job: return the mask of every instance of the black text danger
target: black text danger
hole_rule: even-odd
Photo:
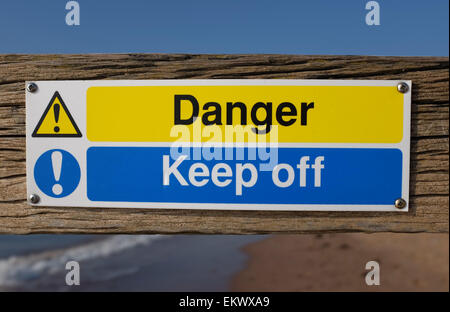
[[[235,124],[246,125],[251,119],[251,123],[257,126],[263,126],[263,133],[269,132],[275,118],[277,122],[280,126],[290,126],[298,123],[302,126],[308,125],[308,111],[314,108],[314,102],[300,102],[295,104],[290,102],[284,102],[276,104],[266,101],[260,101],[253,103],[246,103],[238,101],[232,102],[225,102],[225,106],[213,101],[207,102],[201,105],[195,96],[187,94],[174,95],[174,125],[191,125],[197,117],[201,118],[201,122],[206,126],[211,125],[231,125]],[[233,113],[236,117],[236,111],[239,117],[233,120]]]

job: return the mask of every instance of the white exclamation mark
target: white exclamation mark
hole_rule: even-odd
[[[62,153],[58,151],[54,151],[51,155],[52,164],[53,172],[55,179],[56,182],[59,182],[61,172],[62,162]],[[60,195],[63,191],[63,187],[59,184],[57,183],[53,185],[52,190],[55,195]]]

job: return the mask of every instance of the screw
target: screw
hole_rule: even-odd
[[[31,194],[29,198],[29,199],[32,204],[36,204],[40,201],[40,197],[36,194]]]
[[[407,203],[406,202],[403,198],[398,198],[400,199],[395,200],[395,207],[399,209],[401,209],[405,208]]]
[[[398,83],[397,88],[398,92],[403,93],[407,93],[409,91],[409,87],[407,83],[403,82],[399,82],[401,83]]]
[[[36,84],[32,82],[30,83],[28,83],[26,88],[28,92],[32,93],[36,92],[38,88],[37,84]]]

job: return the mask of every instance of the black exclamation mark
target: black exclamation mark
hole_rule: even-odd
[[[54,113],[55,121],[57,124],[59,120],[60,106],[59,104],[55,104],[54,107]],[[60,131],[60,128],[57,126],[54,127],[54,132],[57,133]]]

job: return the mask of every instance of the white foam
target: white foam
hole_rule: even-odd
[[[0,261],[0,286],[9,287],[19,285],[27,281],[36,279],[43,275],[50,274],[64,270],[67,262],[72,260],[79,261],[87,260],[106,257],[140,245],[146,245],[155,240],[165,237],[160,235],[115,235],[108,238],[69,248],[32,254],[27,256],[12,256],[6,259]]]

